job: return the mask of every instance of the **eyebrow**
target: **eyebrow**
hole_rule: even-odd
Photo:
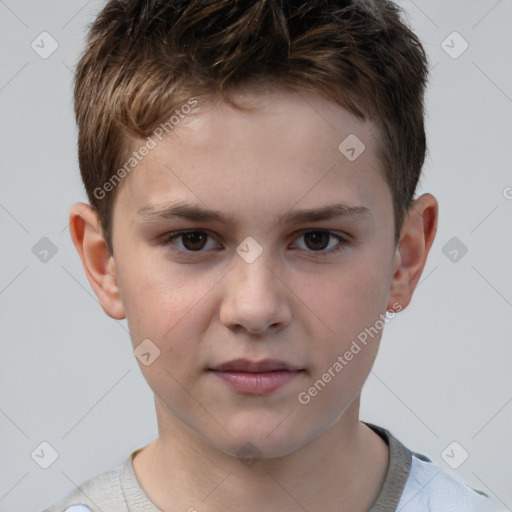
[[[204,222],[213,221],[217,222],[232,228],[236,225],[236,217],[232,215],[205,208],[199,205],[179,202],[181,203],[166,203],[162,205],[148,205],[138,210],[137,213],[145,223],[161,220],[178,218],[190,221]],[[293,210],[278,216],[277,223],[286,224],[293,224],[324,221],[341,217],[355,217],[366,218],[371,217],[371,211],[367,207],[361,206],[353,206],[340,203],[336,203],[316,209]]]

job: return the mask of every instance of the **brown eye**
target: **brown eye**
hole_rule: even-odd
[[[172,233],[166,236],[162,244],[172,249],[183,253],[204,252],[209,249],[217,249],[218,247],[213,238],[203,231],[187,231]]]
[[[315,251],[322,250],[326,248],[329,242],[331,235],[329,232],[323,231],[312,231],[304,234],[304,239],[308,248]]]
[[[205,245],[208,237],[205,233],[199,232],[188,232],[190,233],[185,233],[181,235],[183,246],[188,250],[193,251],[197,251],[202,249]]]
[[[295,243],[295,247],[318,257],[328,256],[342,250],[348,243],[347,239],[341,235],[327,230],[310,230],[302,233],[302,234]]]

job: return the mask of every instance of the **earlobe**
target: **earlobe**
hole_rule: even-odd
[[[126,317],[125,311],[123,306],[117,281],[115,262],[109,251],[107,244],[103,236],[99,220],[95,210],[87,203],[76,203],[71,207],[69,219],[70,232],[72,240],[79,255],[88,280],[106,314],[115,319],[122,319]]]
[[[438,217],[438,202],[432,194],[424,194],[416,199],[410,207],[402,228],[400,240],[394,260],[394,271],[391,283],[388,301],[388,310],[396,310],[396,303],[404,310],[410,302],[414,291],[419,281],[436,234]]]

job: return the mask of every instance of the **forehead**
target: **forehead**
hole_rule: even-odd
[[[137,165],[119,192],[121,202],[135,210],[185,197],[207,205],[214,203],[217,210],[219,206],[273,208],[278,205],[285,210],[300,201],[305,208],[319,202],[346,199],[346,203],[371,202],[376,192],[389,189],[383,178],[382,165],[377,156],[378,132],[373,123],[361,120],[339,105],[315,93],[303,91],[276,91],[265,94],[251,92],[241,93],[235,97],[236,102],[253,109],[247,112],[221,101],[200,102],[186,114],[182,114],[169,132],[160,137],[151,136],[155,145]]]
[[[285,152],[287,148],[294,153],[308,153],[313,157],[317,156],[315,150],[326,149],[337,154],[339,143],[350,135],[357,135],[371,154],[377,149],[379,134],[376,127],[370,120],[363,120],[331,100],[311,91],[275,89],[264,93],[250,90],[234,94],[233,99],[248,111],[241,110],[219,99],[209,101],[204,99],[185,115],[181,115],[171,132],[164,137],[164,142],[182,143],[195,150],[212,152],[217,150],[220,152],[236,148],[241,141],[245,142],[245,147],[263,144],[267,147],[277,148],[281,144],[280,151]],[[276,138],[276,132],[281,136]]]

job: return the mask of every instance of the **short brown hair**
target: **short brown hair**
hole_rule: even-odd
[[[230,94],[243,88],[260,86],[313,90],[345,107],[360,118],[373,120],[379,131],[379,154],[394,203],[395,243],[399,240],[402,223],[415,193],[426,154],[423,101],[428,72],[427,58],[419,40],[402,19],[402,10],[391,1],[375,0],[109,0],[91,25],[85,50],[76,68],[74,96],[75,114],[78,127],[78,152],[80,171],[90,203],[98,213],[103,233],[112,255],[112,211],[118,187],[110,187],[107,195],[102,188],[124,164],[134,143],[148,137],[176,107],[193,97],[219,97],[236,107]]]

